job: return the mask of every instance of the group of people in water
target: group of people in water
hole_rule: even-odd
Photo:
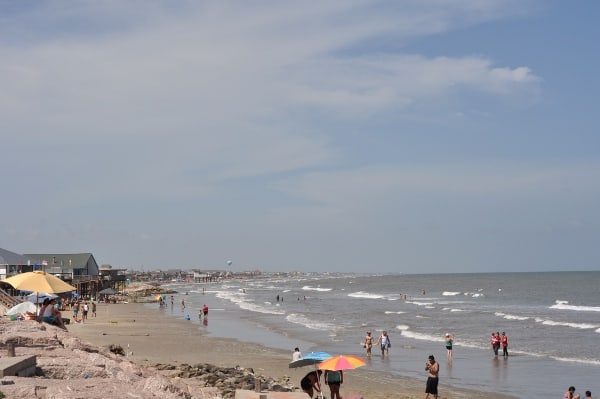
[[[580,399],[580,395],[579,394],[575,395],[575,390],[577,389],[573,386],[570,386],[564,395],[564,399]],[[591,391],[587,390],[585,393],[585,395],[584,399],[592,399]]]
[[[386,330],[383,330],[378,340],[374,344],[374,338],[372,335],[371,331],[367,331],[363,345],[366,350],[366,356],[371,358],[372,353],[372,349],[373,345],[379,345],[381,350],[382,357],[389,353],[389,348],[391,347],[391,343],[390,339]]]
[[[500,333],[498,332],[492,332],[491,334],[490,341],[494,355],[494,356],[498,357],[500,347],[502,346],[503,353],[503,357],[506,358],[508,357],[508,337],[505,332]]]
[[[425,365],[425,370],[428,374],[426,383],[425,398],[428,399],[431,394],[436,399],[438,396],[439,364],[433,355],[429,355]],[[387,331],[383,330],[377,341],[373,336],[371,331],[367,331],[363,343],[363,347],[366,351],[366,355],[369,359],[372,355],[372,349],[375,344],[380,347],[382,357],[388,356],[391,345],[391,341]],[[307,374],[301,381],[301,388],[312,398],[314,392],[320,393],[321,389],[319,384],[319,380],[322,373],[322,370],[316,370]],[[493,332],[490,339],[495,356],[498,356],[499,348],[503,347],[503,357],[508,358],[508,335],[504,332]],[[339,390],[340,386],[343,382],[343,373],[340,371],[339,373],[325,372],[325,384],[329,385],[332,399],[339,398]],[[444,343],[447,354],[447,360],[451,364],[454,340],[454,336],[447,332],[444,336]],[[565,394],[565,399],[580,399],[579,395],[573,396],[574,386]],[[293,355],[293,361],[300,359],[302,356],[299,348],[295,348]],[[586,393],[586,399],[591,398],[591,394],[588,390]]]

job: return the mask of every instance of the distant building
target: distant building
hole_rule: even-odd
[[[33,265],[41,263],[40,261],[32,257],[22,255],[0,248],[0,279],[4,279],[18,273],[25,272],[33,270]]]
[[[24,256],[38,259],[42,262],[40,269],[64,279],[74,281],[83,279],[96,278],[99,274],[99,266],[91,253],[57,254],[40,253],[36,254],[25,254]]]
[[[55,254],[49,253],[38,253],[36,254],[24,254],[24,256],[34,258],[40,260],[41,264],[38,268],[54,275],[68,282],[76,287],[78,294],[84,297],[93,297],[100,289],[101,285],[99,273],[99,267],[92,253]]]

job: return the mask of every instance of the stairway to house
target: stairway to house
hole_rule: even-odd
[[[7,292],[0,288],[0,314],[3,315],[16,304],[15,303],[23,302],[22,301],[8,294]]]

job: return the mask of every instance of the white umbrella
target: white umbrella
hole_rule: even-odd
[[[31,302],[27,301],[20,303],[10,309],[5,314],[9,316],[12,315],[24,314],[27,313],[25,312],[36,313],[36,305]]]
[[[58,298],[58,295],[53,294],[49,293],[37,293],[35,292],[28,295],[27,296],[27,301],[32,302],[30,303],[38,304],[43,303],[46,298],[51,299]]]

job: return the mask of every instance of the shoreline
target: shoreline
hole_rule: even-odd
[[[208,337],[202,330],[201,326],[190,321],[164,314],[158,307],[154,309],[142,303],[127,303],[109,304],[99,303],[97,310],[97,318],[92,317],[84,324],[71,324],[67,326],[70,333],[85,341],[97,346],[121,345],[127,353],[127,359],[141,366],[150,366],[158,363],[178,365],[184,364],[208,363],[221,367],[232,367],[239,366],[253,369],[256,375],[262,375],[274,378],[282,378],[287,376],[294,385],[298,386],[300,379],[311,369],[307,367],[291,369],[287,366],[291,360],[291,352],[229,338]],[[408,399],[424,397],[426,375],[419,379],[398,376],[388,373],[369,370],[368,366],[345,372],[345,381],[340,390],[342,396],[352,393],[371,399],[382,399],[391,397]],[[468,390],[452,387],[444,383],[443,374],[440,378],[439,398],[462,398],[515,399],[515,397],[493,393]],[[70,317],[72,313],[65,311],[62,317]],[[325,395],[329,396],[328,387],[323,386]]]

